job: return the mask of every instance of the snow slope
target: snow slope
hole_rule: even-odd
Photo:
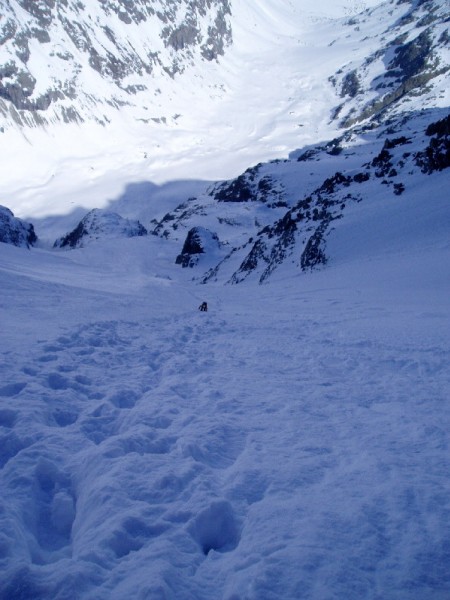
[[[28,129],[25,141],[4,131],[0,151],[2,202],[20,217],[32,217],[41,243],[31,250],[0,243],[0,600],[279,600],[447,600],[450,587],[449,517],[450,266],[448,168],[422,171],[416,156],[430,148],[429,122],[448,116],[447,74],[421,96],[406,97],[402,115],[355,129],[331,143],[341,124],[329,116],[339,101],[339,87],[354,70],[365,74],[360,83],[368,87],[384,73],[380,61],[368,62],[384,37],[413,36],[416,25],[401,20],[411,3],[267,0],[257,3],[234,1],[233,47],[216,72],[212,63],[190,80],[182,90],[167,82],[168,101],[154,117],[181,115],[142,127],[133,111],[118,112],[108,131],[94,124]],[[221,244],[243,244],[292,209],[299,223],[302,198],[313,194],[340,169],[347,184],[323,196],[332,208],[345,205],[326,238],[328,263],[315,272],[298,268],[302,238],[262,287],[252,275],[239,285],[223,285],[239,264],[202,287],[191,279],[200,273],[175,264],[188,228],[195,225],[207,233],[220,226]],[[220,188],[212,179],[235,176],[254,162],[281,155],[282,162],[262,165],[259,175],[273,175],[274,185],[267,194],[273,209],[254,203],[216,202],[207,190]],[[52,241],[74,229],[89,209],[105,207],[145,225],[167,226],[168,236],[122,237],[122,220],[102,212],[104,218],[84,248],[51,250]],[[354,96],[344,108],[363,109],[366,97]],[[199,259],[200,272],[214,265],[208,255]],[[173,227],[170,211],[180,217],[179,230]],[[198,312],[200,302],[208,301],[208,313]],[[390,155],[381,161],[388,136]],[[315,221],[313,213],[305,219],[307,228]],[[413,4],[424,12],[428,3]],[[446,10],[443,0],[432,4]]]
[[[0,244],[0,378],[0,599],[59,599],[288,600],[319,599],[447,600],[450,583],[449,538],[450,483],[449,468],[450,248],[445,226],[433,234],[434,218],[428,226],[405,228],[400,242],[388,247],[367,236],[364,255],[347,251],[353,230],[349,219],[346,235],[334,237],[334,267],[301,276],[286,271],[270,285],[194,286],[187,272],[174,265],[178,244],[154,236],[102,241],[71,251],[28,250]],[[364,232],[385,230],[384,212],[374,208]],[[404,222],[403,214],[390,212],[392,228]],[[196,307],[207,299],[210,311],[201,314]]]

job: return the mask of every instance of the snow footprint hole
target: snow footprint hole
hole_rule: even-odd
[[[109,546],[112,550],[118,559],[128,556],[132,552],[137,552],[144,546],[147,540],[157,537],[164,533],[170,527],[166,524],[158,524],[150,525],[140,518],[134,517],[129,517],[123,522],[121,527],[114,532],[108,541]]]
[[[63,428],[71,425],[77,421],[78,417],[78,413],[74,411],[69,409],[69,410],[59,408],[53,412],[53,418],[55,422],[59,427]]]
[[[10,429],[14,427],[18,417],[18,413],[11,409],[6,408],[4,409],[0,409],[0,426]]]
[[[112,407],[110,403],[102,403],[84,419],[82,424],[81,429],[85,436],[97,445],[101,443],[110,437],[116,434],[118,426],[117,423],[117,409]]]
[[[204,555],[207,556],[211,550],[221,553],[229,552],[233,550],[238,546],[240,539],[241,529],[232,507],[230,503],[226,501],[216,501],[197,515],[189,526],[189,531],[193,538],[199,545]]]
[[[22,450],[28,446],[31,442],[25,439],[20,439],[14,431],[9,431],[4,435],[0,435],[0,470],[13,458]]]
[[[65,377],[60,374],[55,372],[56,373],[50,373],[47,378],[47,384],[49,388],[55,391],[63,391],[68,389],[70,385],[68,378]]]
[[[225,424],[219,425],[205,432],[202,440],[190,441],[184,444],[183,451],[183,456],[187,457],[190,456],[196,461],[216,469],[225,469],[233,465],[243,451],[245,446],[245,438],[240,430]]]
[[[0,388],[0,396],[3,397],[13,397],[17,395],[26,387],[27,383],[23,382],[18,382],[16,383],[11,383],[4,386]]]
[[[37,464],[35,473],[37,485],[31,501],[35,510],[35,536],[40,547],[45,551],[57,551],[70,543],[71,532],[76,512],[76,502],[71,490],[71,483],[69,477],[60,471],[55,464],[48,460],[42,458]],[[52,558],[47,556],[44,561],[52,563]]]
[[[109,400],[112,404],[118,408],[123,409],[129,409],[134,407],[139,398],[138,394],[134,391],[129,389],[122,389],[124,390],[119,390],[112,395]]]

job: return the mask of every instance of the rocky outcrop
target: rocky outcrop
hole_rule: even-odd
[[[213,186],[209,193],[217,202],[261,202],[271,206],[286,206],[283,195],[284,190],[282,184],[269,175],[265,175],[261,176],[260,172],[262,164],[259,164],[254,167],[249,168],[241,175],[234,179]]]
[[[430,174],[436,171],[440,171],[450,167],[450,116],[429,125],[426,131],[426,135],[430,136],[431,138],[426,148],[415,155],[416,164],[421,168],[422,172]]]
[[[311,195],[295,204],[284,216],[273,224],[262,229],[253,243],[250,251],[230,279],[230,283],[239,283],[252,274],[258,274],[260,284],[264,283],[278,267],[290,258],[304,271],[319,267],[327,263],[326,249],[326,236],[332,221],[341,218],[345,205],[341,196],[343,188],[348,187],[351,180],[340,173],[336,173],[333,177],[328,179]],[[346,201],[359,199],[347,193]]]
[[[192,267],[197,264],[201,255],[211,252],[219,247],[218,235],[202,227],[193,227],[188,233],[181,252],[177,257],[175,262],[184,268],[188,267]]]
[[[37,239],[33,225],[15,217],[11,210],[3,206],[0,206],[0,242],[20,247],[26,247],[28,248],[36,243]]]
[[[80,222],[74,230],[54,242],[54,248],[78,248],[83,247],[97,240],[108,238],[129,237],[143,236],[147,235],[147,230],[137,221],[125,219],[116,213],[98,209],[94,209],[87,214]]]

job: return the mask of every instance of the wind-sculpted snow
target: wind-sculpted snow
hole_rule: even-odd
[[[193,600],[360,598],[394,600],[445,598],[449,585],[449,418],[448,251],[442,252],[443,233],[438,228],[405,259],[403,251],[375,252],[369,261],[353,260],[332,271],[315,273],[302,281],[287,277],[280,286],[209,287],[207,292],[175,278],[186,272],[161,255],[161,240],[153,236],[105,242],[67,253],[0,246],[1,319],[0,406],[1,571],[0,598],[75,599],[159,598]],[[201,314],[196,306],[207,298],[210,311]]]

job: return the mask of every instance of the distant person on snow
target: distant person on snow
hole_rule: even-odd
[[[203,312],[206,312],[208,309],[207,304],[208,303],[204,301],[204,303],[203,301],[199,307],[199,310]]]

